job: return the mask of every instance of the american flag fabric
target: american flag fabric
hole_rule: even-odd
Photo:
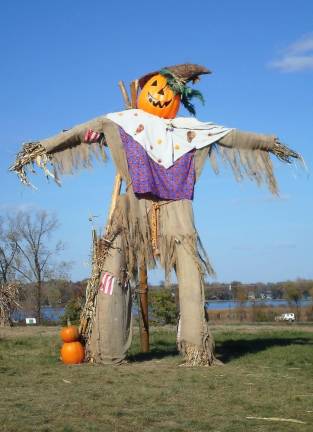
[[[93,143],[99,141],[101,134],[92,130],[93,129],[88,129],[86,133],[85,132],[84,141],[86,143]]]
[[[103,274],[100,282],[99,291],[105,294],[111,295],[113,294],[113,290],[115,279],[110,273],[107,272],[103,273]]]

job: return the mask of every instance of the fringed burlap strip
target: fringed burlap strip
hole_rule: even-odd
[[[184,358],[184,362],[181,366],[202,366],[221,365],[222,363],[215,356],[215,344],[214,339],[209,328],[207,314],[204,308],[203,312],[202,331],[202,344],[198,345],[188,342],[181,337],[177,337],[177,346],[179,351]]]
[[[215,173],[218,174],[219,170],[217,160],[217,156],[220,156],[222,162],[229,164],[236,180],[239,181],[246,177],[254,181],[259,185],[265,183],[273,195],[278,195],[278,187],[274,172],[273,166],[268,151],[254,149],[253,151],[248,149],[243,149],[229,148],[213,144],[211,147],[209,155],[211,165]]]
[[[183,341],[180,342],[179,347],[180,353],[184,356],[184,361],[183,366],[191,367],[206,366],[210,366],[214,364],[216,360],[213,354],[214,352],[214,347],[213,338],[207,341],[206,346],[200,347],[190,343]]]
[[[106,156],[103,145],[100,143],[82,143],[78,146],[74,147],[70,147],[58,152],[53,153],[53,156],[50,156],[52,162],[56,169],[58,174],[71,174],[75,171],[81,168],[91,168],[93,160],[94,159],[105,161],[106,160]]]
[[[160,237],[158,242],[160,263],[165,270],[165,276],[167,283],[169,281],[172,270],[175,268],[177,259],[176,254],[176,248],[178,244],[182,245],[192,260],[194,261],[198,268],[199,272],[202,276],[206,275],[215,276],[214,270],[204,249],[199,236],[196,232],[189,235],[169,235]]]
[[[210,147],[209,156],[212,168],[216,174],[219,172],[216,156],[220,156],[223,162],[228,163],[232,169],[235,178],[239,181],[246,177],[254,181],[259,185],[265,183],[274,195],[278,195],[278,187],[270,155],[271,153],[284,163],[292,163],[293,159],[303,161],[302,156],[280,142],[278,138],[274,136],[257,134],[248,132],[243,132],[235,129]]]

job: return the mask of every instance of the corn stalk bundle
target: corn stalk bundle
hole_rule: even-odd
[[[15,162],[10,168],[10,171],[16,172],[23,185],[32,186],[27,177],[28,171],[35,174],[35,164],[42,169],[47,177],[52,177],[58,184],[58,179],[55,169],[53,174],[47,167],[48,163],[51,163],[51,158],[47,153],[45,149],[40,142],[29,142],[24,144],[21,151],[17,154]]]
[[[13,310],[20,307],[18,302],[19,294],[18,286],[13,283],[1,283],[0,288],[0,326],[6,326],[12,324],[11,318],[11,314]]]
[[[273,148],[270,150],[277,158],[283,162],[290,163],[288,164],[292,163],[292,158],[299,159],[303,163],[303,159],[301,155],[291,149],[280,142],[278,138],[276,138],[274,144]]]
[[[92,253],[92,270],[90,278],[88,281],[86,291],[86,301],[80,317],[80,325],[79,332],[82,339],[87,346],[91,335],[96,309],[97,296],[100,282],[100,277],[105,259],[118,232],[111,234],[108,228],[104,237],[98,237],[94,229],[92,233],[93,238]],[[88,350],[86,350],[87,356],[88,358]]]

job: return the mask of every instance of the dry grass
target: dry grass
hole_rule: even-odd
[[[153,329],[151,339],[152,350],[149,355],[139,354],[137,335],[130,353],[130,364],[118,367],[106,367],[86,364],[79,366],[65,366],[58,361],[59,347],[58,329],[41,327],[4,329],[0,331],[0,375],[2,394],[0,409],[0,430],[4,432],[29,431],[54,432],[139,431],[151,432],[162,431],[228,431],[290,431],[312,432],[313,374],[313,327],[287,326],[235,326],[212,326],[216,340],[218,357],[224,362],[224,366],[207,368],[180,368],[181,360],[175,349],[175,335],[172,328]],[[296,419],[306,424],[282,422],[272,424],[265,420],[247,419],[252,417]]]
[[[217,310],[209,309],[208,312],[211,321],[219,323],[236,322],[240,322],[244,323],[248,322],[253,323],[262,323],[275,322],[275,317],[284,313],[293,312],[297,318],[297,321],[306,322],[312,322],[313,316],[313,305],[299,308],[299,310],[293,306],[287,306],[275,307],[263,305],[258,305],[250,307],[242,306],[239,303],[236,308]]]

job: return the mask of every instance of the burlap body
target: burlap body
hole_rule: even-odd
[[[111,296],[100,291],[97,296],[96,314],[89,346],[90,356],[97,362],[108,364],[121,362],[126,357],[126,352],[129,347],[131,335],[131,299],[128,285],[125,286],[125,273],[129,278],[136,279],[139,258],[144,256],[149,267],[153,268],[155,264],[151,243],[149,220],[153,201],[145,199],[138,199],[130,192],[119,197],[114,216],[114,228],[120,232],[113,244],[109,254],[104,263],[103,271],[108,272],[116,277],[113,293]],[[213,272],[206,257],[199,251],[197,246],[198,236],[194,227],[193,216],[191,202],[187,200],[163,202],[160,208],[158,245],[160,254],[158,258],[165,268],[168,276],[172,268],[176,268],[179,288],[181,327],[181,335],[179,343],[180,350],[185,354],[192,348],[197,354],[201,353],[201,364],[211,363],[213,359],[213,342],[209,331],[204,309],[203,276],[205,271]]]
[[[98,292],[96,314],[89,346],[91,357],[97,362],[106,363],[119,363],[124,359],[130,343],[131,331],[129,327],[131,323],[130,294],[128,289],[123,288],[126,268],[128,278],[135,279],[137,274],[139,258],[144,257],[149,269],[156,265],[156,258],[152,247],[151,230],[151,219],[154,201],[152,199],[138,198],[133,193],[123,146],[120,139],[118,129],[115,125],[109,124],[106,130],[106,139],[115,163],[127,185],[127,193],[119,197],[113,218],[114,222],[114,228],[120,232],[112,247],[111,252],[105,261],[103,271],[108,271],[117,278],[112,296]],[[195,229],[192,206],[192,202],[187,199],[177,201],[158,201],[159,208],[158,219],[158,232],[157,241],[159,254],[157,258],[165,269],[167,277],[174,267],[177,272],[179,288],[181,327],[181,334],[179,346],[182,352],[187,355],[191,350],[201,357],[201,364],[210,364],[213,360],[213,344],[204,311],[203,276],[206,271],[212,273],[213,271],[204,252],[198,248],[198,235]]]
[[[110,364],[119,363],[124,359],[131,340],[131,301],[129,288],[125,283],[125,268],[129,279],[136,278],[138,267],[138,258],[144,257],[148,268],[153,268],[156,262],[152,243],[150,222],[154,203],[153,199],[137,198],[133,193],[124,149],[120,137],[117,125],[102,116],[90,122],[78,126],[72,131],[42,142],[48,153],[53,154],[53,162],[60,173],[68,172],[80,165],[88,165],[90,158],[87,146],[81,144],[87,127],[105,134],[106,141],[118,171],[126,183],[126,195],[119,197],[113,219],[116,228],[120,232],[102,269],[111,273],[117,278],[112,296],[98,292],[95,320],[90,340],[90,355],[95,361]],[[168,277],[172,269],[176,269],[179,287],[181,329],[178,344],[189,365],[208,365],[214,363],[214,343],[210,333],[204,308],[203,277],[205,272],[212,274],[213,270],[203,250],[194,225],[192,202],[187,199],[177,201],[158,201],[159,208],[158,219],[158,258]],[[267,181],[271,190],[275,193],[277,189],[268,152],[274,144],[274,137],[263,136],[235,131],[218,141],[221,157],[230,163],[237,178],[241,178],[243,169],[245,174],[259,182]],[[209,157],[214,169],[217,170],[215,155],[217,148],[213,145],[196,151],[195,164],[197,179],[200,174],[205,160]]]

